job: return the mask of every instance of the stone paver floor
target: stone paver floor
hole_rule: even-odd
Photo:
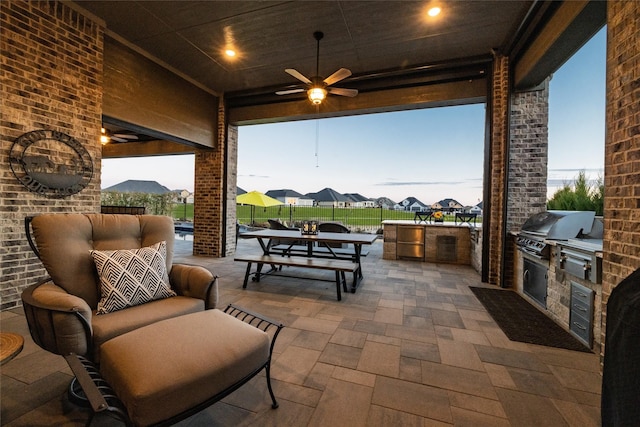
[[[273,411],[262,374],[222,401],[178,424],[184,426],[234,426],[249,425],[314,426],[419,426],[453,425],[460,426],[599,426],[601,375],[598,355],[510,342],[467,287],[483,285],[478,274],[469,266],[382,260],[382,242],[376,242],[363,262],[365,279],[355,294],[343,294],[343,301],[336,301],[334,282],[272,276],[241,289],[246,264],[235,263],[232,257],[218,259],[190,256],[190,242],[177,241],[175,261],[203,265],[220,277],[220,308],[231,302],[283,322],[286,326],[277,341],[272,367],[273,386],[281,407]],[[89,413],[67,402],[65,391],[72,375],[62,357],[45,352],[31,341],[21,308],[0,313],[3,330],[24,334],[26,344],[21,354],[1,368],[1,423],[8,426],[84,425]],[[289,273],[332,280],[333,273],[286,268]],[[238,252],[259,252],[256,241],[240,239]],[[97,417],[92,425],[120,425],[110,418]]]

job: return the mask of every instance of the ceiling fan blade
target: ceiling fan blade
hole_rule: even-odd
[[[335,95],[347,96],[348,97],[354,97],[358,94],[358,90],[357,89],[337,88],[327,88],[328,92]]]
[[[306,77],[295,69],[285,69],[285,72],[289,74],[299,80],[307,84],[311,84],[313,82]]]
[[[331,85],[348,77],[352,75],[351,71],[345,68],[341,68],[335,72],[324,80],[325,85]]]
[[[306,89],[299,88],[297,89],[283,90],[275,92],[277,96],[278,95],[286,95],[291,94],[304,92],[305,90]]]
[[[112,135],[111,134],[110,139],[117,142],[128,142],[128,140],[123,138],[118,137],[114,135]]]
[[[117,134],[113,134],[112,137],[116,137],[126,139],[131,139],[135,140],[139,139],[137,135],[131,134],[123,134],[115,133]]]

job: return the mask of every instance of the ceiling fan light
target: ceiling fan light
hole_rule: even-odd
[[[315,105],[319,105],[326,98],[327,92],[324,88],[316,87],[308,90],[308,97],[311,102]]]
[[[103,126],[101,129],[100,141],[102,145],[105,145],[109,143],[110,142],[110,138],[107,134],[106,130]]]

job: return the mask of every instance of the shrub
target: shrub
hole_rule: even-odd
[[[547,209],[552,210],[592,211],[596,211],[596,215],[603,215],[604,189],[603,179],[599,176],[594,185],[589,185],[584,171],[580,171],[572,185],[565,183],[563,187],[555,192],[551,199],[547,200]]]

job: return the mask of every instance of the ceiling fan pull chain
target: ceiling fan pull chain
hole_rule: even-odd
[[[317,117],[316,120],[316,139],[315,144],[316,144],[315,148],[316,166],[318,169],[319,165],[319,117]],[[319,110],[319,106],[317,106],[317,111]]]

